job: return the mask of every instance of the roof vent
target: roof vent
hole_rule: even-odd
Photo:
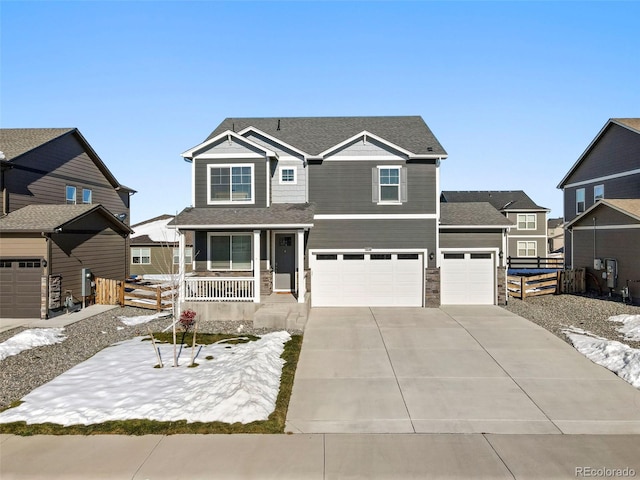
[[[427,151],[432,152],[433,151],[433,147],[427,147]]]
[[[277,129],[275,130],[280,131],[280,119],[278,119],[277,128]]]

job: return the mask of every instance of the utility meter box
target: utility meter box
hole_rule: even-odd
[[[593,265],[594,270],[603,270],[602,260],[598,258],[595,258],[593,262],[594,262]]]
[[[92,288],[93,274],[89,268],[83,268],[81,272],[82,279],[81,280],[81,296],[83,297],[92,296]]]
[[[606,279],[607,287],[612,289],[617,287],[617,278],[618,274],[617,267],[617,260],[613,259],[605,259],[605,265]]]

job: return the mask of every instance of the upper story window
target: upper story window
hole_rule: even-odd
[[[372,201],[378,204],[401,204],[407,201],[407,168],[399,166],[378,166],[372,168]]]
[[[246,165],[208,165],[208,204],[254,203],[254,169],[252,164]]]
[[[150,256],[150,248],[131,248],[131,264],[149,265],[151,263]]]
[[[594,186],[594,203],[598,200],[604,198],[604,185],[598,185]]]
[[[296,168],[294,167],[280,167],[280,171],[279,184],[297,184]]]
[[[576,214],[579,214],[585,211],[585,190],[584,188],[580,188],[576,190]]]
[[[85,204],[92,204],[92,190],[90,189],[83,189],[82,192],[82,202]]]
[[[76,187],[67,185],[66,188],[66,204],[76,204]]]
[[[517,214],[517,230],[536,230],[536,214]]]

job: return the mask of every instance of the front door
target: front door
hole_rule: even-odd
[[[275,233],[275,257],[274,280],[274,290],[281,291],[295,291],[295,239],[294,234],[285,234]]]

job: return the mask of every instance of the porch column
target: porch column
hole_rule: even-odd
[[[184,302],[185,290],[185,284],[184,286],[186,269],[185,264],[185,235],[183,231],[177,230],[178,237],[179,257],[179,261],[178,280],[177,278],[179,292],[178,301],[179,305]]]
[[[297,237],[296,241],[297,253],[298,277],[298,303],[304,303],[305,299],[306,287],[305,277],[304,258],[304,230],[301,229],[297,231]]]
[[[254,295],[254,303],[260,303],[260,239],[260,230],[253,230],[253,259]]]

